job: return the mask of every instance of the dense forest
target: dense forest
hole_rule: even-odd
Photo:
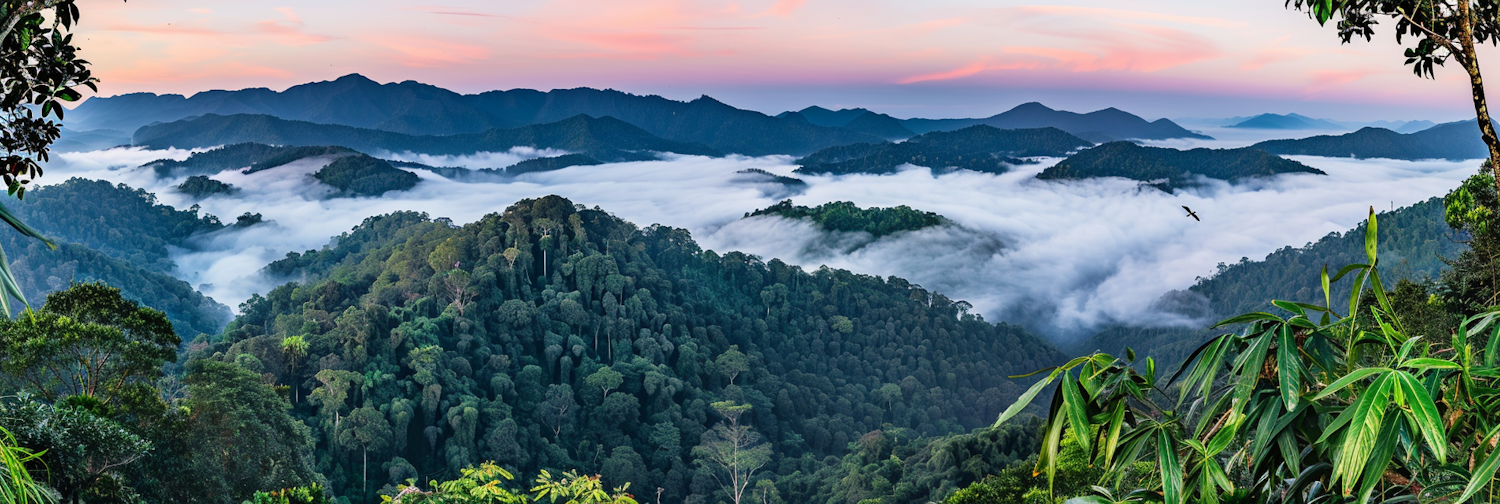
[[[43,299],[43,294],[67,288],[71,282],[102,281],[125,290],[127,297],[164,311],[179,334],[189,337],[202,333],[217,334],[230,319],[230,309],[199,293],[192,286],[172,276],[176,267],[170,256],[169,247],[191,248],[194,237],[223,230],[226,226],[212,215],[199,214],[196,207],[184,211],[159,203],[151,193],[121,185],[77,178],[28,192],[26,200],[15,202],[11,209],[20,218],[58,243],[58,250],[49,250],[44,243],[12,233],[0,233],[0,243],[15,266],[18,284],[29,299]]]
[[[793,205],[792,200],[784,200],[772,206],[746,213],[745,218],[760,216],[777,216],[789,219],[802,219],[811,221],[818,227],[826,231],[853,232],[866,232],[877,238],[905,231],[912,231],[950,223],[947,219],[935,213],[916,210],[904,205],[894,207],[862,209],[852,202],[838,201],[811,207]]]
[[[457,155],[483,151],[502,152],[515,147],[549,148],[584,154],[599,160],[618,161],[656,159],[650,152],[669,152],[692,155],[721,155],[718,151],[705,146],[662,139],[626,122],[610,117],[597,118],[580,115],[548,123],[454,135],[413,135],[345,126],[286,120],[271,116],[242,114],[228,115],[207,114],[199,117],[169,123],[144,126],[135,132],[133,144],[149,148],[201,148],[249,142],[290,146],[342,146],[366,153],[407,152],[441,155]]]
[[[1271,176],[1283,173],[1307,173],[1323,175],[1321,171],[1298,162],[1282,158],[1254,148],[1224,149],[1198,148],[1184,151],[1170,148],[1149,147],[1123,141],[1108,143],[1084,150],[1042,171],[1037,177],[1041,179],[1079,179],[1097,177],[1123,177],[1148,183],[1154,187],[1167,191],[1200,185],[1199,177],[1235,182],[1246,178]]]
[[[393,167],[390,162],[360,154],[339,158],[315,172],[313,178],[337,190],[335,196],[353,197],[357,196],[378,197],[388,192],[408,190],[416,186],[420,179],[415,173]]]
[[[238,192],[238,188],[226,183],[217,180],[211,179],[204,175],[194,175],[189,177],[176,187],[177,191],[199,200],[213,195],[224,194],[232,194]]]
[[[913,137],[901,143],[857,144],[827,148],[797,160],[798,173],[841,175],[855,173],[888,174],[907,164],[932,168],[937,172],[961,169],[990,173],[1004,173],[1012,166],[1029,162],[1021,158],[1044,156],[1063,156],[1093,144],[1055,128],[1003,130],[982,124],[950,132],[933,132]]]
[[[535,158],[522,161],[514,165],[505,168],[505,174],[514,176],[526,173],[552,171],[574,166],[588,166],[602,164],[597,160],[584,154],[569,154],[560,156]]]
[[[198,355],[251,364],[291,388],[295,414],[313,427],[318,469],[341,496],[377,491],[415,475],[454,470],[489,459],[527,474],[541,468],[572,468],[602,473],[611,485],[631,481],[633,488],[662,489],[665,502],[719,492],[707,467],[691,464],[703,433],[722,421],[708,405],[726,400],[751,406],[742,419],[769,442],[768,476],[799,478],[818,471],[867,433],[889,426],[926,436],[959,433],[987,424],[1021,386],[1005,376],[1055,361],[1057,351],[1016,327],[990,324],[964,310],[967,306],[898,279],[882,279],[826,269],[811,272],[734,252],[721,255],[699,249],[685,231],[660,226],[640,229],[598,210],[582,210],[560,197],[521,201],[504,212],[458,228],[410,212],[371,218],[327,249],[292,255],[268,268],[272,272],[306,279],[245,302],[240,318]],[[389,444],[354,442],[341,430],[357,428],[392,432]],[[289,360],[281,345],[289,336],[307,340],[306,355]],[[780,490],[792,502],[803,502],[818,485]],[[367,451],[371,480],[364,481]]]

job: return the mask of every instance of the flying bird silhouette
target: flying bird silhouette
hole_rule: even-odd
[[[1201,222],[1201,220],[1197,214],[1192,210],[1185,205],[1181,207],[1187,212],[1187,216],[1194,218],[1196,222],[1197,221]]]

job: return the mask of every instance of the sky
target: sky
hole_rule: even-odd
[[[1284,6],[1282,1],[1086,0],[1041,3],[1000,0],[455,0],[444,1],[342,0],[291,3],[200,0],[81,0],[80,45],[101,81],[100,96],[139,92],[191,94],[205,89],[276,88],[359,73],[381,82],[415,80],[470,94],[495,89],[596,87],[688,100],[706,94],[735,106],[771,113],[817,105],[830,108],[863,107],[901,117],[972,117],[992,115],[1029,100],[1080,112],[1115,106],[1149,118],[1222,117],[1288,112],[1351,121],[1423,119],[1448,122],[1473,116],[1466,79],[1457,67],[1440,69],[1435,80],[1420,79],[1411,74],[1389,30],[1377,30],[1376,41],[1341,45],[1333,31]]]

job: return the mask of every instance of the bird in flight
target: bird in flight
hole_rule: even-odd
[[[1192,210],[1185,205],[1181,207],[1187,212],[1187,216],[1194,218],[1196,222],[1197,221],[1201,222],[1201,220],[1197,214]]]

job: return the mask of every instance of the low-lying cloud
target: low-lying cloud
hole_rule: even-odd
[[[1290,175],[1234,186],[1215,181],[1202,188],[1168,194],[1121,178],[1058,182],[1036,180],[1033,176],[1056,161],[1024,166],[1002,176],[962,171],[934,176],[930,170],[913,167],[893,175],[810,176],[794,174],[791,156],[725,157],[670,156],[662,160],[573,167],[551,172],[526,174],[508,182],[460,183],[418,169],[422,181],[415,189],[378,198],[320,199],[325,192],[307,177],[320,163],[310,159],[247,176],[231,169],[213,177],[240,187],[240,193],[198,201],[203,210],[229,220],[245,212],[259,213],[274,223],[216,235],[197,250],[176,253],[179,276],[230,307],[273,286],[257,270],[290,252],[318,248],[371,215],[412,209],[464,223],[503,209],[518,199],[557,194],[589,206],[598,206],[641,226],[657,223],[688,228],[705,249],[742,251],[814,269],[822,265],[882,276],[899,276],[955,299],[967,300],[989,320],[1016,322],[1060,340],[1075,340],[1107,324],[1155,325],[1184,323],[1154,306],[1162,294],[1192,285],[1197,277],[1211,275],[1218,263],[1260,257],[1285,245],[1301,245],[1359,224],[1370,205],[1380,209],[1412,204],[1443,193],[1476,170],[1477,162],[1363,160],[1305,157],[1294,158],[1329,175]],[[947,216],[955,224],[875,239],[862,233],[825,233],[806,223],[773,217],[741,218],[747,212],[773,204],[784,194],[735,172],[751,168],[802,178],[809,184],[792,198],[801,206],[848,199],[864,207],[905,205]],[[76,176],[121,182],[157,193],[161,201],[183,209],[195,202],[169,189],[181,180],[158,180],[149,171],[124,168],[162,157],[185,158],[187,151],[112,150],[60,155],[43,181],[54,183]],[[404,159],[444,166],[494,167],[507,156],[534,157],[545,153],[514,152],[440,158],[408,156]],[[1184,204],[1199,213],[1202,223],[1185,216]]]

